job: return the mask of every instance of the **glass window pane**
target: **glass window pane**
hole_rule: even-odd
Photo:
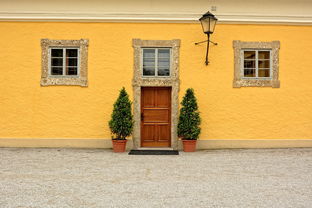
[[[77,67],[66,67],[66,75],[77,75],[78,74],[77,71],[78,73]]]
[[[66,75],[77,75],[78,74],[77,71],[78,73],[77,67],[67,67],[66,70]]]
[[[256,77],[256,70],[254,69],[244,69],[244,77]]]
[[[51,65],[52,66],[63,66],[63,59],[61,58],[52,58]]]
[[[155,49],[143,49],[143,59],[148,58],[155,58]]]
[[[54,57],[63,57],[63,49],[51,49],[51,56]]]
[[[259,60],[258,64],[258,68],[270,68],[270,60],[261,61]]]
[[[143,75],[146,76],[155,76],[155,68],[153,67],[143,67]]]
[[[77,58],[67,58],[66,61],[66,66],[77,66]]]
[[[143,67],[155,67],[155,59],[144,59],[143,62]]]
[[[170,71],[169,68],[158,68],[158,76],[169,76],[170,75]]]
[[[63,68],[61,67],[51,67],[51,75],[63,75]]]
[[[244,51],[244,59],[255,59],[256,57],[255,51]]]
[[[259,69],[258,73],[258,77],[270,77],[270,69]]]
[[[158,59],[158,67],[164,67],[169,68],[170,63],[169,60],[170,59]]]
[[[78,57],[78,49],[66,49],[66,57]]]
[[[244,68],[256,68],[255,62],[257,61],[253,60],[244,60]]]
[[[170,50],[168,49],[158,49],[158,58],[164,58],[169,59],[170,57]]]
[[[270,51],[259,51],[258,58],[259,59],[270,59]]]

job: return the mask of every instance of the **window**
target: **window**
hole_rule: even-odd
[[[57,40],[41,39],[42,51],[42,69],[41,84],[42,86],[53,85],[72,85],[87,86],[87,52],[88,40],[80,39],[82,40]]]
[[[79,56],[78,58],[79,49],[77,48],[51,48],[49,53],[50,59],[49,57],[50,63],[50,68],[49,72],[50,75],[59,76],[77,76],[79,68],[78,69]]]
[[[243,66],[241,67],[243,71],[242,72],[242,77],[245,78],[271,78],[271,73],[272,75],[271,68],[271,51],[269,50],[242,50],[241,53],[241,57]]]
[[[251,42],[233,41],[234,55],[234,70],[235,68],[234,76],[233,87],[271,87],[278,88],[280,85],[278,78],[279,67],[278,69],[279,51],[280,45],[279,41],[267,42]]]
[[[143,51],[143,55],[142,66],[143,76],[170,76],[170,48],[143,48],[142,51]]]

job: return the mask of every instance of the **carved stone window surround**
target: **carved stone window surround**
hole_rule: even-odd
[[[234,56],[234,75],[233,86],[234,88],[247,87],[266,87],[279,88],[280,86],[280,81],[278,80],[279,72],[279,57],[280,41],[264,42],[245,42],[237,40],[233,40]],[[241,63],[242,59],[240,55],[241,50],[245,49],[266,49],[271,50],[272,56],[271,55],[272,59],[271,61],[272,65],[272,77],[268,79],[269,78],[263,78],[247,79],[243,78],[243,76],[241,72]]]
[[[172,87],[171,104],[171,148],[177,150],[178,148],[177,126],[178,118],[178,110],[179,102],[178,97],[180,81],[179,78],[179,56],[180,40],[176,39],[172,40],[149,40],[133,39],[132,43],[134,50],[134,70],[132,83],[133,89],[134,103],[134,117],[133,142],[133,149],[139,149],[141,143],[140,137],[141,131],[140,127],[141,121],[141,87]],[[141,64],[142,54],[141,52],[142,48],[148,48],[160,48],[162,47],[171,48],[171,52],[172,54],[171,58],[170,75],[169,77],[143,77]]]
[[[42,65],[41,82],[41,86],[60,85],[67,85],[86,86],[88,85],[87,76],[88,49],[89,39],[71,40],[59,40],[41,39],[42,57]],[[68,47],[74,47],[79,48],[79,76],[61,76],[49,75],[49,49],[55,47],[65,48]]]

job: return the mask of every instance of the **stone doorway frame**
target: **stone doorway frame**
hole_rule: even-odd
[[[178,121],[179,93],[180,82],[179,77],[179,57],[180,41],[179,39],[167,40],[150,40],[132,39],[132,45],[134,49],[134,68],[132,84],[133,90],[134,121],[133,136],[132,135],[133,143],[133,149],[141,149],[141,126],[140,128],[141,122],[141,87],[172,87],[171,102],[171,147],[175,150],[179,149],[178,148],[177,125]],[[171,48],[171,66],[170,77],[151,77],[147,78],[142,76],[142,69],[141,65],[142,53],[142,48],[146,47],[151,47],[160,48],[162,47]]]

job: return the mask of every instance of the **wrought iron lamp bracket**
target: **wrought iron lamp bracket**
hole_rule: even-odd
[[[206,64],[207,66],[209,62],[208,59],[209,47],[209,43],[211,43],[215,45],[217,45],[219,44],[210,40],[210,35],[208,32],[207,37],[208,39],[204,41],[201,41],[194,44],[197,45],[198,45],[202,43],[207,42],[206,58],[205,63]]]

